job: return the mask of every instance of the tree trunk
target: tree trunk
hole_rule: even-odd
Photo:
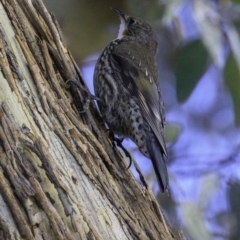
[[[42,0],[1,0],[0,11],[0,141],[0,239],[112,239],[162,239],[167,240],[176,239],[161,213],[157,202],[149,188],[142,189],[126,166],[122,157],[110,139],[102,121],[93,103],[89,101],[89,93],[82,77],[73,59],[64,44],[56,21],[47,11],[44,6]],[[85,108],[85,113],[78,114]],[[78,82],[78,88],[74,82]]]

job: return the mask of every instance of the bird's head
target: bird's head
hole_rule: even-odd
[[[141,19],[137,17],[128,16],[122,11],[116,8],[112,8],[120,17],[121,22],[120,25],[118,36],[118,38],[122,38],[127,36],[131,37],[136,41],[143,44],[147,45],[155,54],[157,50],[157,45],[158,45],[156,36],[151,26],[147,23]]]

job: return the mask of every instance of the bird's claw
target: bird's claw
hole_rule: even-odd
[[[86,102],[83,107],[83,110],[78,112],[81,113],[79,114],[86,113],[89,108],[90,103],[92,99],[93,100],[100,101],[100,99],[94,95],[90,93],[85,89],[84,89],[88,94],[88,96]],[[74,84],[81,89],[83,89],[83,86],[78,82],[80,81],[70,79],[66,81],[66,84],[69,84],[70,82]]]
[[[122,143],[124,139],[125,138],[118,138],[114,136],[113,137],[113,141],[115,141],[117,146],[123,150],[124,154],[128,157],[130,161],[128,166],[127,169],[129,169],[131,167],[132,163],[132,158],[130,154],[122,144]]]

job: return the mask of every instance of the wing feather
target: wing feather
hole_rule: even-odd
[[[116,74],[119,79],[121,79],[123,85],[130,95],[136,98],[139,104],[140,109],[145,120],[153,131],[161,146],[165,155],[167,156],[166,148],[163,136],[164,116],[162,105],[161,95],[159,93],[157,85],[157,69],[155,65],[155,61],[153,56],[146,57],[143,47],[138,47],[137,44],[132,44],[128,42],[128,47],[124,46],[124,43],[116,46],[111,58],[112,69],[115,69]],[[134,54],[137,50],[138,58],[135,58]],[[128,48],[128,51],[124,50]]]

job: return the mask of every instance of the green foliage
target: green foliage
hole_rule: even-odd
[[[182,220],[184,225],[187,230],[189,235],[190,235],[191,239],[198,240],[212,240],[212,236],[211,235],[207,230],[204,223],[204,219],[202,210],[196,207],[196,206],[189,202],[184,202],[186,203],[182,203],[181,209],[182,209],[183,218]]]
[[[233,100],[235,113],[235,124],[239,126],[240,124],[240,74],[239,69],[235,60],[233,56],[231,55],[230,55],[225,66],[224,75],[226,85],[228,88],[231,94]]]
[[[200,78],[203,74],[205,72],[207,63],[208,55],[206,49],[200,40],[192,42],[189,44],[177,50],[173,60],[174,62],[174,70],[177,81],[176,88],[178,100],[180,102],[184,102],[189,96],[192,92]]]
[[[180,130],[180,127],[176,124],[167,124],[164,129],[165,142],[166,141],[167,142],[173,143],[172,144],[176,142],[179,136],[181,128]]]

